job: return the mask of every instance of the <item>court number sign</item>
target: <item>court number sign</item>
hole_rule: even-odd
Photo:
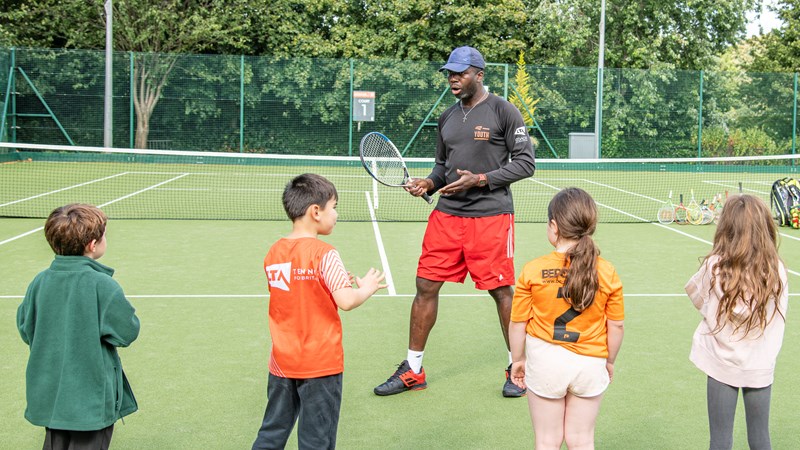
[[[353,91],[353,120],[360,122],[371,122],[375,120],[375,91]]]

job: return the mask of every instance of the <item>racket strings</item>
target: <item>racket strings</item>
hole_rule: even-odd
[[[405,184],[406,180],[406,170],[403,161],[395,148],[391,146],[388,142],[376,136],[372,139],[371,135],[366,141],[362,143],[362,157],[367,168],[374,176],[386,184],[399,185]]]

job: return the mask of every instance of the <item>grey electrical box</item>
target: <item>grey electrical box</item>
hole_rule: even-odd
[[[598,159],[598,154],[596,146],[596,138],[594,133],[574,132],[569,134],[569,159]]]

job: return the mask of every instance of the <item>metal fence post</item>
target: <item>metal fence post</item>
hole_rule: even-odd
[[[798,73],[795,72],[793,79],[793,112],[792,135],[792,146],[791,150],[793,155],[796,154],[797,120],[797,109],[798,87]]]
[[[15,89],[14,85],[15,59],[15,47],[10,48],[9,57],[10,60],[7,84],[3,105],[2,116],[0,119],[0,142],[4,141],[8,136],[6,129],[8,113],[9,103]]]
[[[239,143],[240,153],[243,153],[244,145],[244,66],[244,55],[241,55],[240,60],[240,106],[239,123],[240,121],[239,132],[240,136]]]
[[[504,64],[504,84],[503,82],[504,89],[504,93],[503,97],[507,100],[509,96],[508,88],[509,86],[509,66],[506,62],[506,64]]]
[[[134,99],[134,89],[135,85],[134,68],[134,56],[133,52],[129,52],[129,90],[130,94],[129,109],[129,148],[134,148],[135,124],[134,118],[135,114]]]
[[[604,67],[599,67],[598,70],[597,93],[597,108],[596,129],[597,157],[598,159],[602,158],[602,138],[603,116],[604,81]]]
[[[699,101],[698,124],[698,139],[697,156],[698,158],[702,157],[702,137],[703,115],[703,89],[704,71],[700,69],[699,92]]]
[[[16,48],[12,48],[12,58],[11,62],[12,68],[12,72],[14,76],[10,77],[11,95],[10,101],[11,103],[11,138],[10,142],[17,142],[17,104],[16,102],[17,98],[16,73],[17,69],[16,62]]]
[[[348,127],[349,131],[348,148],[348,156],[352,156],[353,146],[353,109],[354,105],[353,101],[354,81],[354,62],[351,58],[349,61],[349,108]]]

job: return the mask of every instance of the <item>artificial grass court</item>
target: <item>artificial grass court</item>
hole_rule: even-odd
[[[141,409],[115,426],[113,449],[249,449],[261,421],[265,404],[269,344],[266,285],[261,263],[269,245],[289,230],[289,222],[110,220],[108,231],[108,252],[100,261],[116,269],[116,275],[143,323],[139,339],[120,353]],[[371,389],[386,379],[405,356],[408,332],[408,317],[424,224],[380,222],[379,227],[397,295],[392,297],[385,290],[354,311],[342,312],[345,352],[344,392],[337,447],[344,449],[446,448],[453,449],[533,448],[533,436],[526,399],[505,399],[500,393],[507,362],[493,302],[468,281],[465,285],[445,284],[437,323],[424,356],[429,389],[387,397],[376,397]],[[596,425],[597,449],[707,449],[705,377],[688,359],[692,333],[701,318],[683,292],[683,286],[709,250],[715,226],[601,223],[595,236],[604,256],[616,266],[624,285],[626,300],[625,339],[616,366],[615,379],[607,393]],[[0,394],[0,449],[40,449],[44,432],[23,419],[25,403],[24,377],[28,351],[15,328],[15,312],[30,279],[50,264],[52,254],[41,231],[10,240],[43,225],[42,219],[0,219]],[[780,253],[790,270],[790,303],[785,337],[773,385],[771,424],[773,449],[797,448],[797,412],[800,390],[794,382],[800,369],[800,312],[794,307],[800,293],[800,231],[783,228]],[[372,222],[340,222],[331,236],[323,238],[338,248],[348,269],[357,275],[382,264]],[[516,231],[517,271],[529,259],[551,251],[543,224],[518,224]],[[742,402],[735,426],[735,449],[747,449]],[[297,448],[294,435],[287,448]]]

